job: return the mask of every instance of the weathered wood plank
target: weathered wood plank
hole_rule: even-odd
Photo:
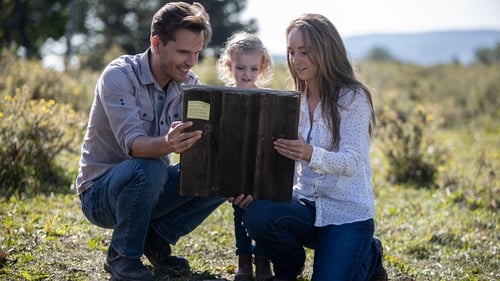
[[[207,196],[214,195],[227,197],[242,194],[252,194],[256,198],[278,201],[290,201],[291,197],[295,162],[278,154],[273,147],[273,141],[280,137],[296,138],[300,103],[300,96],[299,92],[264,89],[253,89],[197,85],[190,85],[183,88],[183,121],[194,121],[193,129],[203,129],[203,136],[193,147],[180,155],[181,167],[180,189],[181,195],[196,196]]]

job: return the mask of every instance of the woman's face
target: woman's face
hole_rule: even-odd
[[[299,79],[307,82],[311,82],[315,80],[318,72],[318,67],[312,62],[310,58],[311,52],[311,46],[306,46],[306,43],[304,41],[304,35],[302,31],[297,28],[293,28],[289,33],[287,37],[287,48],[289,64],[294,69],[290,70],[297,75]]]

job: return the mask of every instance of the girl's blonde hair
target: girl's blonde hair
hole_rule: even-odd
[[[229,37],[221,51],[220,56],[216,63],[217,73],[217,78],[227,86],[235,86],[236,84],[230,68],[229,62],[234,51],[239,51],[244,53],[257,52],[262,55],[261,70],[257,78],[256,84],[258,87],[262,87],[270,83],[273,77],[273,72],[274,64],[271,56],[261,41],[256,35],[244,31],[242,32],[238,32]]]

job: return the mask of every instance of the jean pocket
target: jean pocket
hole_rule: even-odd
[[[114,214],[113,214],[106,209],[104,204],[102,200],[93,192],[91,187],[81,195],[81,208],[83,213],[88,220],[92,223],[98,226],[106,228],[112,228],[116,223]]]

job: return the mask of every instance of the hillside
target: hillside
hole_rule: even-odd
[[[364,58],[374,47],[381,47],[389,51],[391,55],[402,62],[413,63],[421,65],[429,65],[447,63],[458,61],[463,64],[469,64],[473,62],[475,58],[475,51],[480,48],[489,48],[493,47],[500,42],[500,31],[488,30],[473,30],[471,31],[442,31],[436,32],[414,33],[372,34],[345,37],[344,41],[351,58],[355,61]],[[275,62],[283,62],[287,59],[283,54],[274,56]]]
[[[384,34],[374,34],[359,36],[346,37],[344,40],[347,48],[353,60],[361,59],[371,50],[375,47],[381,47],[386,49],[396,58],[401,61],[424,65],[428,65],[458,61],[463,64],[468,64],[474,61],[475,57],[475,50],[486,47],[491,48],[500,42],[500,31],[484,30],[475,30],[473,31],[444,31],[438,32],[416,33]]]

